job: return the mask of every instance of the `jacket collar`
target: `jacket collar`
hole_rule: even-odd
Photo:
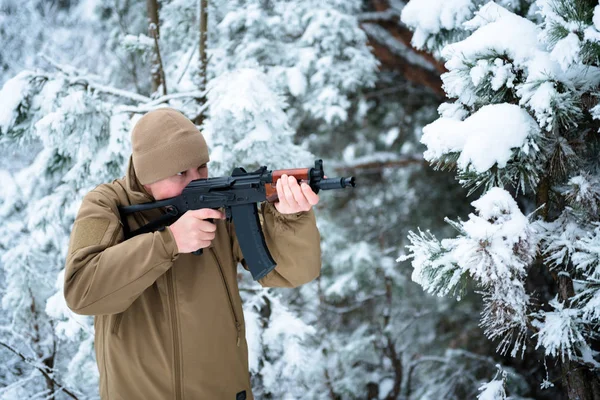
[[[155,201],[153,197],[146,190],[140,182],[136,175],[133,163],[132,156],[130,156],[127,171],[125,178],[125,183],[127,192],[130,199],[130,204],[138,204],[150,202]]]

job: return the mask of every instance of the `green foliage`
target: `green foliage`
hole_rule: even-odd
[[[593,0],[556,0],[550,3],[554,12],[563,18],[567,21],[579,22],[586,25],[591,25],[594,11],[594,7],[599,4]]]

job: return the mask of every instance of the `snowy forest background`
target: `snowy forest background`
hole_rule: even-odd
[[[240,284],[244,300],[253,384],[256,399],[600,399],[600,136],[600,5],[590,0],[410,0],[240,0],[234,1],[168,0],[0,0],[0,399],[97,399],[97,373],[93,350],[93,319],[70,313],[62,296],[62,274],[70,230],[83,195],[97,185],[123,176],[130,151],[129,133],[140,115],[164,105],[180,109],[204,131],[211,148],[210,176],[228,175],[234,166],[282,168],[311,166],[315,158],[323,158],[327,175],[357,176],[357,189],[322,194],[317,210],[323,253],[322,277],[295,290],[263,289],[240,272]]]

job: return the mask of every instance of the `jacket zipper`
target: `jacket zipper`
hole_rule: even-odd
[[[233,303],[230,292],[221,264],[218,259],[213,249],[210,247],[210,252],[215,260],[218,266],[219,271],[226,291],[229,303],[232,316],[235,324],[237,335],[236,344],[239,348],[241,340],[241,325],[239,322],[234,309]]]
[[[180,367],[179,338],[175,300],[173,276],[172,267],[166,273],[169,302],[171,315],[171,319],[173,338],[174,373],[175,377],[175,399],[182,399],[183,397],[181,391],[180,378],[181,374]]]

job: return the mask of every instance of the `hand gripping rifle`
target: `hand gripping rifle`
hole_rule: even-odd
[[[224,208],[227,219],[235,222],[235,229],[239,244],[254,280],[261,279],[274,269],[276,265],[267,247],[258,216],[257,203],[264,201],[272,203],[278,201],[276,184],[283,174],[295,177],[299,183],[306,182],[316,194],[321,190],[341,189],[350,186],[355,187],[355,177],[325,179],[322,160],[316,160],[314,168],[287,169],[268,171],[266,165],[253,172],[247,172],[242,168],[235,168],[230,176],[194,180],[187,185],[179,196],[143,204],[119,207],[120,216],[123,222],[125,239],[141,234],[161,230],[173,223],[187,211],[205,208]],[[127,224],[126,216],[133,213],[162,207],[166,208],[166,213],[157,219],[131,232]],[[193,253],[202,255],[202,248]]]

